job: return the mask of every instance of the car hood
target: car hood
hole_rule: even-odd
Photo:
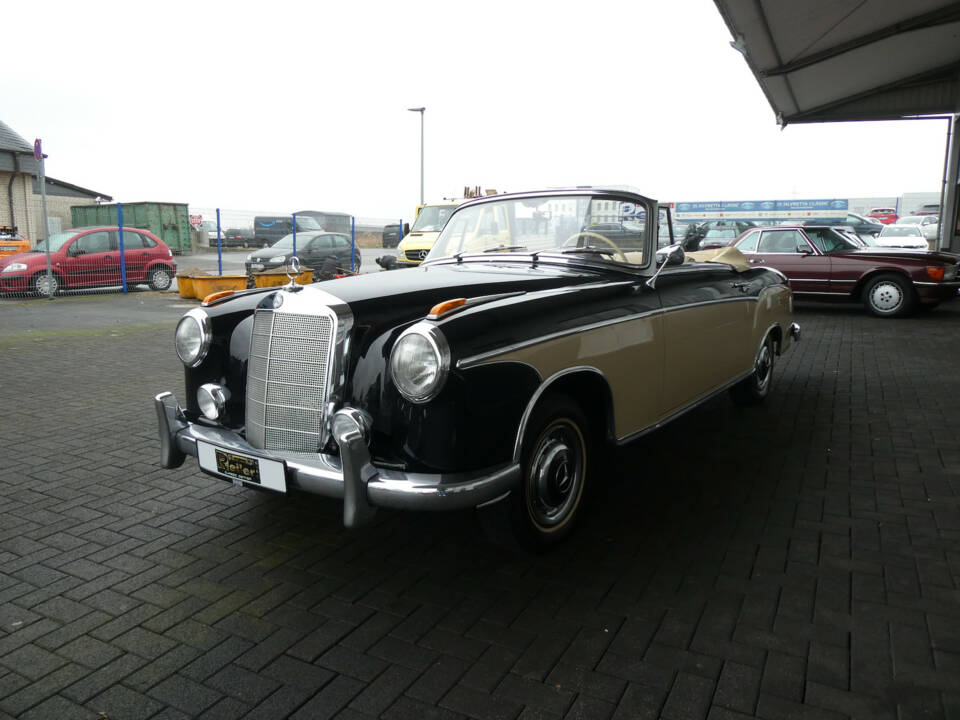
[[[288,258],[292,255],[292,249],[284,250],[267,247],[256,251],[249,254],[247,258],[247,262],[264,262],[274,257],[281,256]]]
[[[434,305],[445,300],[561,288],[595,281],[606,274],[595,270],[543,265],[468,263],[418,266],[414,268],[366,274],[325,282],[318,286],[347,303],[352,310],[356,324],[379,325],[395,325],[425,317]]]

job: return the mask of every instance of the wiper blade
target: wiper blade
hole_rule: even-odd
[[[559,250],[559,254],[587,254],[612,255],[616,252],[612,248],[587,245],[580,247],[576,247],[566,248]]]
[[[498,246],[489,248],[482,251],[485,253],[497,252],[506,251],[525,250],[527,246],[517,245],[500,245]]]

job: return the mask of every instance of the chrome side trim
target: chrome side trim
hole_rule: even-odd
[[[914,285],[922,286],[945,287],[960,288],[960,281],[929,282],[921,281],[912,281]]]
[[[672,306],[666,309],[660,308],[609,320],[601,321],[578,327],[550,333],[489,351],[458,360],[455,368],[462,370],[476,366],[501,355],[545,342],[622,323],[707,305],[735,302],[758,302],[760,297],[744,296]]]
[[[663,427],[725,391],[750,376],[753,372],[753,368],[717,389],[702,396],[675,412],[647,427],[634,432],[616,440],[617,446],[622,446]]]

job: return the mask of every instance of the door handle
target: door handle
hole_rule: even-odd
[[[749,283],[745,282],[735,282],[731,283],[731,288],[737,288],[742,292],[746,292],[749,285]]]
[[[751,258],[747,261],[751,264],[763,264],[764,262],[765,261],[761,258]]]

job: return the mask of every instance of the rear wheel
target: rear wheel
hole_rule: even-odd
[[[775,349],[773,338],[768,334],[755,359],[754,371],[749,376],[732,387],[730,391],[734,402],[741,405],[755,405],[763,401],[769,393],[772,385],[775,360]]]
[[[909,282],[901,276],[893,274],[880,274],[869,280],[864,288],[863,297],[866,308],[874,315],[880,317],[901,317],[907,315],[913,310],[916,300],[913,289]]]
[[[61,282],[59,277],[56,273],[52,273],[49,277],[45,272],[36,274],[32,279],[31,284],[34,292],[41,297],[50,297],[57,294],[61,288]]]
[[[171,272],[165,267],[159,266],[152,269],[148,272],[148,283],[152,290],[167,290],[171,286],[173,277]]]
[[[579,406],[568,395],[556,394],[544,398],[531,416],[523,444],[520,487],[504,500],[491,507],[481,509],[481,520],[494,541],[503,544],[518,544],[525,549],[536,552],[551,548],[569,535],[579,519],[584,504],[589,471],[593,464],[592,443],[586,418]],[[505,529],[513,537],[505,537]]]

